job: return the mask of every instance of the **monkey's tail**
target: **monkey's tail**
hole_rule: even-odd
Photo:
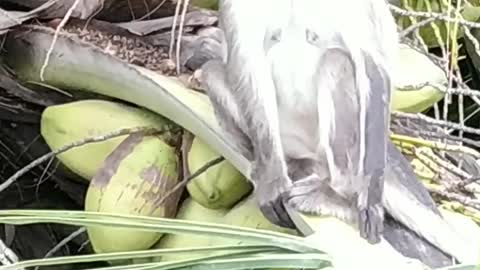
[[[407,189],[393,178],[390,178],[391,181],[385,181],[383,204],[388,213],[393,217],[429,242],[437,247],[444,252],[454,257],[462,263],[478,263],[479,259],[480,251],[474,243],[466,239],[457,231],[441,216],[425,206]]]

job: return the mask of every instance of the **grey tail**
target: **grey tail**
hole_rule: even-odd
[[[466,239],[459,233],[445,220],[439,215],[424,205],[404,187],[391,181],[386,180],[385,183],[385,195],[383,199],[383,204],[387,212],[395,219],[444,252],[454,257],[462,263],[477,263],[480,250],[477,250],[475,245]]]

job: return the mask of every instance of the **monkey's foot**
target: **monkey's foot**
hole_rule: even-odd
[[[373,185],[371,184],[379,183],[383,184],[383,180],[379,181],[371,181],[368,189],[358,193],[357,202],[357,208],[359,211],[358,220],[358,224],[361,237],[365,238],[369,243],[374,244],[380,242],[380,237],[383,233],[384,217],[384,209],[382,203],[382,199],[383,185]]]
[[[354,205],[334,191],[329,185],[328,179],[324,179],[315,174],[313,174],[293,183],[293,185],[287,197],[286,202],[295,209],[301,212],[321,216],[333,216],[349,224],[356,224],[358,213],[356,210]]]
[[[384,225],[384,210],[382,204],[373,205],[368,207],[364,209],[359,209],[359,215],[358,222],[359,226],[360,236],[367,240],[371,244],[375,244],[380,242],[380,238],[383,233]]]
[[[299,211],[312,214],[321,215],[321,211],[320,206],[315,197],[316,193],[315,191],[322,180],[318,176],[317,174],[313,174],[308,176],[293,183],[293,185],[286,197],[286,202],[294,208]]]
[[[272,223],[282,227],[294,229],[296,228],[287,211],[284,204],[284,200],[288,186],[282,183],[288,183],[285,179],[286,175],[276,176],[269,175],[269,173],[264,173],[263,169],[261,174],[255,173],[255,169],[252,173],[252,180],[257,184],[255,194],[259,207],[263,215]]]

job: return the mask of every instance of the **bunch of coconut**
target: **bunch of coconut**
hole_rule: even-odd
[[[175,187],[183,178],[183,171],[195,172],[208,162],[220,156],[198,138],[194,137],[183,163],[180,147],[182,141],[177,132],[167,132],[155,134],[134,133],[80,146],[58,155],[58,159],[68,168],[89,183],[85,201],[85,211],[91,211],[157,217],[174,218],[258,228],[288,233],[294,232],[274,225],[264,218],[254,200],[249,195],[252,187],[245,177],[226,160],[209,168],[203,173],[189,181],[185,189]],[[166,119],[147,110],[115,102],[100,100],[84,100],[48,107],[42,114],[41,133],[48,145],[53,149],[94,136],[102,136],[119,130],[143,127],[149,127],[159,130],[169,130],[173,124]],[[98,253],[143,250],[153,247],[160,248],[188,247],[225,244],[228,240],[203,236],[179,235],[164,235],[160,233],[102,226],[86,228],[94,251]],[[178,255],[172,255],[161,259],[177,259]]]

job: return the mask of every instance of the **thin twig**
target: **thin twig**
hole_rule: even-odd
[[[428,158],[437,165],[455,175],[463,179],[469,179],[473,177],[473,176],[459,168],[458,168],[446,160],[436,155],[431,148],[424,147],[420,147],[415,149],[415,154],[418,156],[423,156]]]
[[[439,188],[435,188],[429,187],[429,191],[439,196],[447,199],[451,201],[456,201],[461,203],[461,204],[469,206],[478,210],[480,210],[480,202],[477,200],[471,199],[466,196],[447,191],[443,189]]]
[[[9,265],[18,262],[18,258],[16,254],[9,248],[6,246],[2,240],[1,238],[0,241],[0,264],[3,265]]]
[[[40,73],[40,77],[41,81],[45,81],[44,78],[45,69],[47,68],[50,58],[50,57],[53,52],[53,50],[58,38],[58,34],[60,33],[60,29],[62,29],[68,20],[78,4],[79,4],[80,0],[76,0],[73,4],[68,10],[66,14],[57,27],[54,34],[53,39],[47,52],[45,60],[41,68]]]
[[[453,18],[447,15],[445,15],[441,13],[432,12],[412,11],[408,11],[393,5],[390,5],[390,10],[393,12],[398,14],[402,16],[421,17],[428,18],[433,18],[438,20],[442,20],[446,22],[453,23],[458,23],[458,24],[473,28],[480,28],[480,23],[472,22],[463,19]]]
[[[184,1],[184,5],[183,5],[181,17],[178,34],[177,36],[176,51],[176,70],[178,75],[182,74],[181,73],[181,65],[180,60],[181,44],[182,36],[184,27],[186,14],[188,9],[189,1],[190,0],[182,0]]]
[[[84,26],[83,30],[85,31],[93,18],[95,17],[103,10],[104,6],[104,1],[101,1],[100,5],[95,12],[90,15],[87,19]]]
[[[173,23],[171,33],[170,39],[169,50],[168,54],[170,59],[173,59],[173,49],[175,45],[175,31],[177,26],[177,22],[179,14],[182,1],[183,0],[177,0],[176,6],[173,19]]]
[[[447,121],[434,119],[419,113],[418,114],[402,113],[404,112],[394,111],[396,112],[392,112],[392,115],[399,118],[403,118],[407,119],[418,120],[431,125],[435,125],[437,126],[451,128],[449,129],[461,130],[464,132],[473,134],[478,135],[480,135],[480,129],[464,126],[461,125],[456,123]]]
[[[400,37],[404,37],[415,31],[424,26],[436,20],[435,18],[428,18],[415,24],[410,25],[410,26],[403,30],[399,33]]]
[[[425,86],[433,87],[442,92],[450,94],[460,95],[472,97],[480,97],[480,91],[467,88],[463,88],[459,87],[455,88],[449,88],[449,87],[442,84],[430,82],[426,82],[422,83],[413,85],[407,85],[399,87],[400,91],[416,91],[420,88],[427,87]]]
[[[40,201],[39,195],[40,191],[40,187],[42,183],[43,183],[52,177],[57,167],[58,167],[58,163],[52,173],[48,173],[50,167],[54,161],[54,157],[51,157],[48,162],[44,169],[43,169],[42,173],[39,177],[35,186],[35,193],[36,199]]]
[[[219,164],[220,163],[226,159],[223,157],[218,157],[208,162],[188,177],[184,178],[183,180],[178,183],[162,197],[159,200],[155,202],[155,205],[161,205],[168,197],[187,184],[191,180],[197,177],[203,173],[211,167],[212,167]]]
[[[459,143],[457,144],[464,143],[476,147],[480,148],[480,142],[467,138],[463,137],[459,137],[449,134],[443,134],[439,132],[422,130],[422,129],[404,126],[399,126],[401,127],[397,127],[395,133],[401,135],[405,135],[413,137],[419,137],[424,138],[430,140],[437,140],[442,139],[440,140],[446,139],[449,144]]]
[[[130,0],[127,0],[127,5],[129,9],[131,17],[132,17],[132,20],[135,20],[135,15],[132,4]]]
[[[155,8],[148,12],[144,15],[138,19],[134,20],[135,21],[140,21],[145,19],[156,12],[156,10],[157,12],[159,8],[163,6],[166,1],[167,0],[163,0],[162,2],[158,4]]]
[[[48,258],[50,257],[61,248],[78,236],[86,231],[86,228],[84,227],[78,229],[65,238],[60,241],[60,242],[47,252],[43,258]],[[38,266],[34,268],[34,270],[38,270],[40,266]]]
[[[17,172],[4,182],[0,186],[0,193],[7,188],[19,178],[33,168],[51,158],[52,157],[67,151],[73,148],[85,145],[86,144],[104,141],[113,138],[130,134],[140,132],[146,135],[150,135],[172,131],[172,129],[159,130],[154,128],[148,127],[137,127],[135,128],[126,128],[114,131],[106,135],[102,135],[93,137],[86,138],[76,142],[71,143],[51,152],[44,155],[38,158],[27,165]]]

